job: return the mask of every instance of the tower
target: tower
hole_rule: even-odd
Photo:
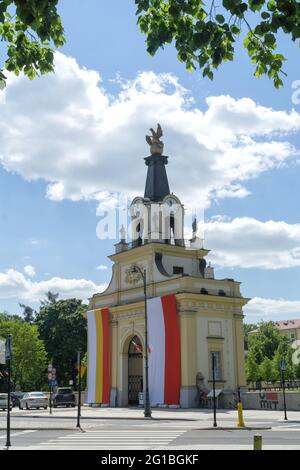
[[[174,371],[180,375],[180,390],[178,394],[178,407],[199,407],[199,396],[212,387],[212,355],[214,355],[217,366],[216,379],[217,387],[222,390],[223,402],[230,401],[235,388],[245,386],[242,309],[249,299],[243,298],[240,292],[240,283],[230,279],[215,279],[213,268],[207,265],[205,258],[210,250],[204,249],[197,236],[197,223],[193,222],[193,236],[191,240],[184,240],[184,207],[179,198],[170,191],[166,167],[169,158],[163,154],[162,130],[159,124],[156,132],[151,128],[151,136],[146,136],[151,155],[144,159],[147,169],[147,173],[144,196],[134,198],[130,207],[131,229],[131,240],[127,239],[125,230],[122,226],[120,241],[115,247],[115,253],[109,256],[113,264],[111,282],[105,291],[95,295],[90,299],[89,311],[105,316],[106,344],[110,344],[105,355],[110,358],[110,366],[104,365],[110,385],[109,405],[114,406],[127,406],[143,389],[145,381],[144,370],[145,330],[144,291],[143,280],[134,267],[147,274],[146,290],[150,308],[148,319],[150,325],[164,299],[171,300],[176,312],[172,318],[178,323],[178,338],[180,350],[180,359]],[[155,339],[150,358],[154,356],[160,346],[159,340]],[[162,322],[156,331],[159,338],[165,339],[161,334]],[[173,375],[165,375],[165,387],[171,379]],[[172,324],[165,321],[165,328],[172,328]],[[167,402],[153,404],[168,406]],[[163,367],[158,360],[157,368]]]

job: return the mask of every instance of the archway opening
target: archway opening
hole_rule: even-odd
[[[138,336],[134,336],[131,340],[129,345],[128,352],[128,405],[138,405],[139,401],[139,393],[143,391],[143,350],[141,342]]]

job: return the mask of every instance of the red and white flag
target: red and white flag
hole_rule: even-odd
[[[151,354],[149,354],[149,392],[151,405],[155,406],[159,404],[174,405],[179,405],[180,401],[181,369],[180,336],[180,332],[179,319],[177,311],[175,295],[168,295],[160,297],[147,300],[148,322],[148,342],[151,346]]]

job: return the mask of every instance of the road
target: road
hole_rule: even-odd
[[[12,429],[11,434],[11,449],[47,449],[56,450],[71,449],[124,450],[141,449],[172,450],[252,449],[253,435],[257,433],[262,435],[264,449],[300,450],[300,412],[292,412],[289,421],[283,421],[282,412],[261,411],[245,412],[246,425],[254,429],[236,429],[236,412],[230,411],[218,412],[218,426],[223,429],[212,429],[212,417],[210,412],[197,410],[193,412],[179,410],[173,413],[153,412],[154,420],[142,420],[142,410],[90,409],[82,411],[81,429],[76,428],[76,410],[54,410],[52,417],[48,412],[34,410],[23,412],[14,409],[11,416]],[[5,423],[6,413],[0,411],[0,448],[4,449],[6,441]]]

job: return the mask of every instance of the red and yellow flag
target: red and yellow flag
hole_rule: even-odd
[[[87,398],[88,403],[109,404],[110,400],[111,376],[110,343],[110,330],[109,311],[106,307],[102,309],[98,309],[87,311],[88,329],[88,400]]]

